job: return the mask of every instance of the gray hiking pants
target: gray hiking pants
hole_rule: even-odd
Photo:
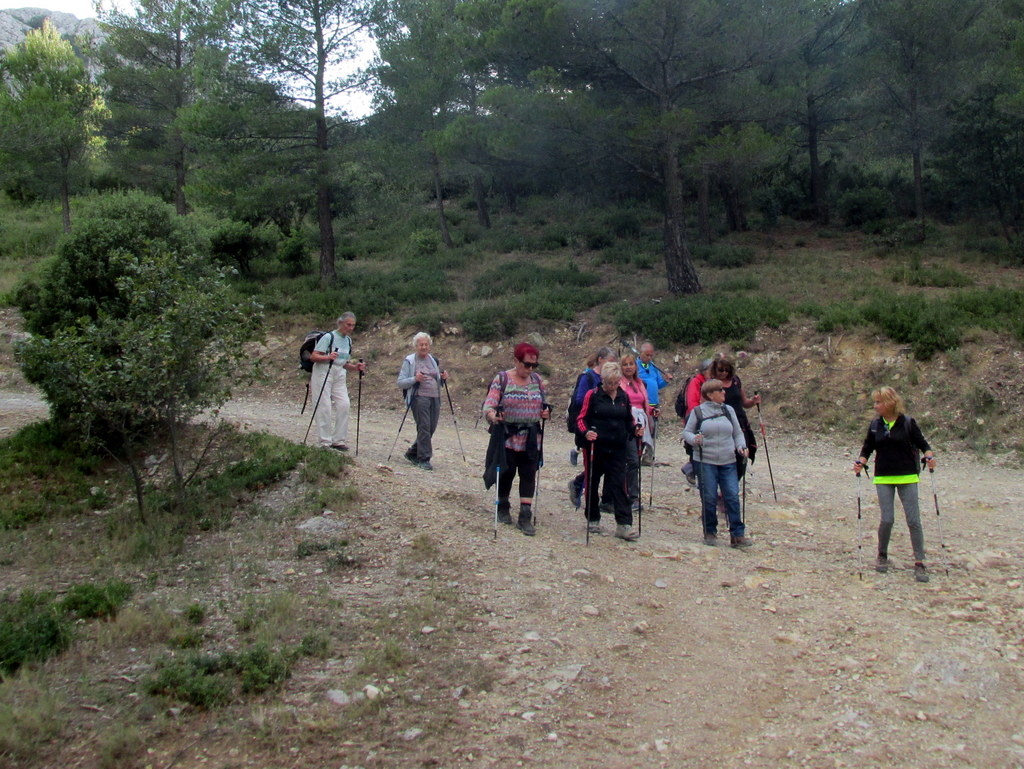
[[[440,399],[427,397],[415,396],[412,400],[411,409],[417,430],[416,435],[416,456],[419,461],[429,461],[432,457],[432,437],[438,425],[440,409]]]
[[[881,520],[878,530],[878,553],[887,554],[890,539],[895,517],[895,496],[898,491],[909,530],[915,561],[923,561],[925,557],[924,541],[919,506],[918,483],[906,484],[875,484],[881,512]]]

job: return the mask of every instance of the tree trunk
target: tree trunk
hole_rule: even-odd
[[[431,157],[436,199],[437,199],[437,208],[439,216],[439,226],[442,239],[446,247],[450,249],[454,247],[449,230],[444,210],[443,195],[443,189],[441,181],[440,166],[439,158],[436,153],[432,153]]]
[[[918,98],[916,89],[911,89],[910,96],[911,140],[915,216],[919,224],[919,240],[924,241],[924,204],[922,158],[922,143],[921,130],[918,111]]]
[[[664,188],[664,255],[668,290],[674,295],[698,294],[701,290],[699,278],[694,267],[685,237],[685,214],[682,197],[682,186],[678,166],[678,151],[673,141],[669,140],[666,144],[662,156]]]
[[[175,180],[175,205],[176,213],[180,216],[184,216],[188,214],[188,208],[185,194],[186,170],[185,149],[183,143],[179,140],[179,145],[174,162]]]
[[[712,241],[710,214],[710,174],[706,164],[702,164],[700,170],[700,179],[698,191],[698,230],[701,243],[706,246],[710,246]]]
[[[719,185],[719,191],[725,208],[728,231],[733,232],[746,231],[748,228],[741,198],[738,189],[728,181],[721,181]]]
[[[483,183],[482,175],[478,172],[474,174],[473,188],[477,211],[478,223],[486,229],[490,228],[491,224],[485,189]]]
[[[70,233],[72,228],[70,208],[70,158],[62,155],[61,160],[61,172],[59,193],[61,204],[62,213],[63,231],[65,234]]]
[[[317,46],[317,70],[315,74],[314,93],[315,124],[316,128],[317,211],[320,240],[320,281],[323,286],[336,281],[335,246],[333,227],[333,196],[331,184],[331,171],[325,97],[325,83],[327,64],[327,56],[324,40],[324,29],[319,25],[319,16],[314,35]]]
[[[808,149],[810,168],[810,192],[816,223],[826,226],[829,222],[829,210],[826,196],[824,176],[820,161],[819,150],[820,129],[819,125],[815,98],[813,94],[807,94],[807,129]]]

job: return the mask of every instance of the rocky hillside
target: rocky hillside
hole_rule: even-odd
[[[13,9],[0,9],[0,48],[5,49],[15,45],[21,41],[27,32],[40,26],[44,18],[48,18],[59,33],[65,37],[84,35],[100,36],[100,28],[95,18],[79,19],[71,14],[34,7]]]

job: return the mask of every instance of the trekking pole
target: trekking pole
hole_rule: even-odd
[[[494,519],[493,524],[494,528],[493,533],[493,538],[495,542],[498,537],[498,510],[500,502],[500,481],[501,467],[499,463],[497,466],[497,478],[495,486],[495,496]]]
[[[741,523],[745,524],[746,489],[747,474],[749,471],[749,463],[745,470],[742,481],[742,495],[741,518]]]
[[[760,429],[762,436],[769,473],[770,478],[773,491],[773,499],[777,502],[777,495],[772,470],[765,429],[762,418],[761,413],[760,403],[756,404]],[[755,396],[758,395],[758,391],[755,391]]]
[[[649,502],[648,507],[653,508],[653,495],[655,471],[657,466],[656,455],[657,427],[658,417],[652,417],[653,421],[652,435],[652,439],[651,443],[652,447],[652,461],[651,465],[652,469],[650,475]],[[642,494],[642,484],[641,487],[641,496]]]
[[[305,389],[305,393],[302,407],[300,411],[300,415],[304,414],[305,409],[309,398],[310,388],[310,383],[306,381]]]
[[[943,552],[947,551],[943,536],[942,529],[940,510],[938,502],[933,469],[929,467],[929,473],[934,505],[936,514],[936,518],[940,542],[940,547]],[[948,568],[944,563],[944,570],[947,577],[948,575]],[[923,459],[923,464],[928,461]]]
[[[397,433],[386,461],[390,461],[391,457],[396,446],[405,422],[411,407],[412,398],[410,400],[404,413]]]
[[[462,442],[457,419],[449,389],[447,382],[447,380],[442,380],[449,404],[460,449],[464,463],[468,463],[466,457]]]
[[[642,513],[643,509],[642,500],[642,468],[643,466],[641,461],[643,444],[642,437],[637,437],[637,459],[638,463],[637,474],[638,504],[637,514],[638,528],[638,534],[642,535]]]
[[[857,480],[856,482],[857,502],[857,524],[856,529],[857,545],[858,579],[863,579],[862,568],[861,570],[862,560],[862,536],[861,532],[862,522],[862,483],[861,470],[859,469],[855,472]],[[860,467],[859,462],[857,462],[858,469]],[[865,472],[867,468],[863,468]]]
[[[305,445],[307,439],[321,401],[323,393],[329,378],[330,372],[334,361],[333,359],[328,362],[328,368],[325,374],[323,383],[311,416],[311,418],[302,444]]]
[[[531,523],[536,526],[538,503],[540,492],[541,470],[544,464],[543,453],[543,440],[545,423],[546,419],[541,419],[539,431],[540,433],[540,446],[538,460],[538,466],[535,481],[535,491],[532,508],[532,516]]]
[[[699,513],[702,526],[702,530],[704,538],[708,537],[707,523],[705,519],[705,496],[703,476],[702,443],[695,442],[695,446],[697,450],[699,468],[697,473],[698,489],[700,501],[700,511]],[[702,438],[702,434],[698,432],[697,437]]]
[[[589,546],[590,532],[591,495],[590,491],[591,473],[593,454],[593,442],[588,442],[585,452],[584,483],[584,508],[586,528],[586,546]]]
[[[359,448],[359,442],[361,415],[361,392],[364,373],[363,369],[359,368],[359,373],[357,389],[357,422],[355,448],[355,456],[358,456]],[[359,358],[358,363],[363,365],[363,359]]]

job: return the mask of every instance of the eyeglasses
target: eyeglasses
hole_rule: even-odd
[[[521,360],[517,361],[526,368],[533,369],[539,367],[539,362],[528,362]]]

